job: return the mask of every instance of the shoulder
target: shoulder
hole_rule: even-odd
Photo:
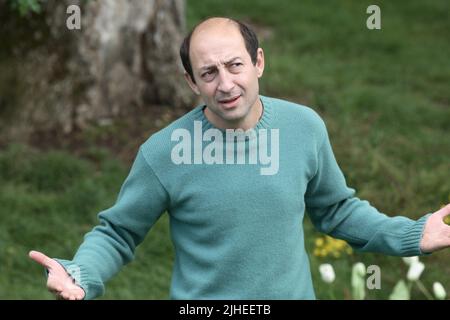
[[[322,118],[313,108],[297,103],[286,100],[275,98],[261,96],[263,103],[270,103],[278,124],[283,127],[287,126],[293,129],[299,129],[303,131],[307,131],[311,133],[315,133],[321,136],[326,133],[326,128],[325,123]]]
[[[201,108],[202,107],[198,106],[193,109],[187,113],[160,130],[154,133],[141,145],[140,149],[146,159],[149,163],[153,163],[155,160],[157,161],[170,156],[171,148],[171,144],[172,134],[177,130],[183,130],[181,129],[190,130],[192,126],[193,121],[199,118],[201,112]]]

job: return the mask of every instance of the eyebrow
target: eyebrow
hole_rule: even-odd
[[[200,70],[209,70],[214,68],[217,66],[214,64],[210,64],[212,65],[207,65],[200,68]],[[224,65],[228,65],[235,61],[236,60],[241,58],[239,57],[234,57],[224,63]]]

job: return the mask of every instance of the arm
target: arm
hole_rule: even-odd
[[[405,256],[421,255],[420,242],[427,216],[423,217],[416,221],[401,216],[389,217],[380,212],[366,201],[361,200],[354,196],[355,191],[347,187],[344,177],[335,159],[328,137],[325,126],[322,121],[323,140],[317,153],[317,169],[315,174],[309,182],[305,196],[306,209],[313,223],[318,230],[346,241],[357,251],[370,252],[378,252],[390,255]]]
[[[94,229],[85,235],[84,240],[72,261],[56,259],[75,280],[78,285],[84,290],[86,299],[92,299],[104,293],[104,283],[120,270],[122,266],[133,259],[136,246],[141,243],[147,233],[164,211],[168,208],[169,196],[156,175],[144,157],[140,149],[132,168],[121,189],[117,200],[114,206],[100,213],[98,217],[100,222]],[[77,274],[72,274],[71,270],[76,270]]]

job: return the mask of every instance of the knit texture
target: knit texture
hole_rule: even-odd
[[[149,138],[140,148],[130,172],[122,187],[115,205],[99,214],[100,224],[87,234],[73,260],[57,260],[68,269],[78,267],[80,284],[86,293],[86,299],[91,299],[103,294],[105,282],[118,272],[122,266],[133,259],[135,249],[164,212],[169,212],[171,237],[175,251],[175,257],[170,296],[174,299],[315,299],[308,257],[304,243],[303,219],[306,211],[317,229],[334,237],[346,240],[357,251],[379,252],[390,255],[404,256],[421,255],[419,244],[427,215],[416,221],[403,217],[389,217],[355,196],[355,191],[347,186],[344,176],[336,162],[324,123],[320,117],[310,108],[282,100],[260,96],[264,108],[263,115],[254,129],[259,144],[266,131],[269,152],[279,150],[279,162],[276,174],[261,175],[261,168],[269,166],[259,158],[257,163],[194,163],[195,151],[191,155],[192,164],[176,164],[173,160],[173,148],[182,140],[173,138],[174,130],[195,137],[194,127],[201,124],[202,132],[215,128],[203,114],[204,106],[199,106]],[[253,137],[236,141],[223,138],[223,148],[232,146],[249,156]],[[197,151],[208,146],[213,139],[206,139],[199,145],[192,142],[191,147]],[[278,129],[279,142],[270,139],[272,129]],[[214,129],[215,139],[219,140],[224,130]]]

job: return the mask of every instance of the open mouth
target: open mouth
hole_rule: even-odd
[[[240,96],[239,94],[238,96],[231,98],[218,100],[218,102],[222,104],[223,105],[230,107],[230,106],[234,106],[237,101],[239,100]]]

